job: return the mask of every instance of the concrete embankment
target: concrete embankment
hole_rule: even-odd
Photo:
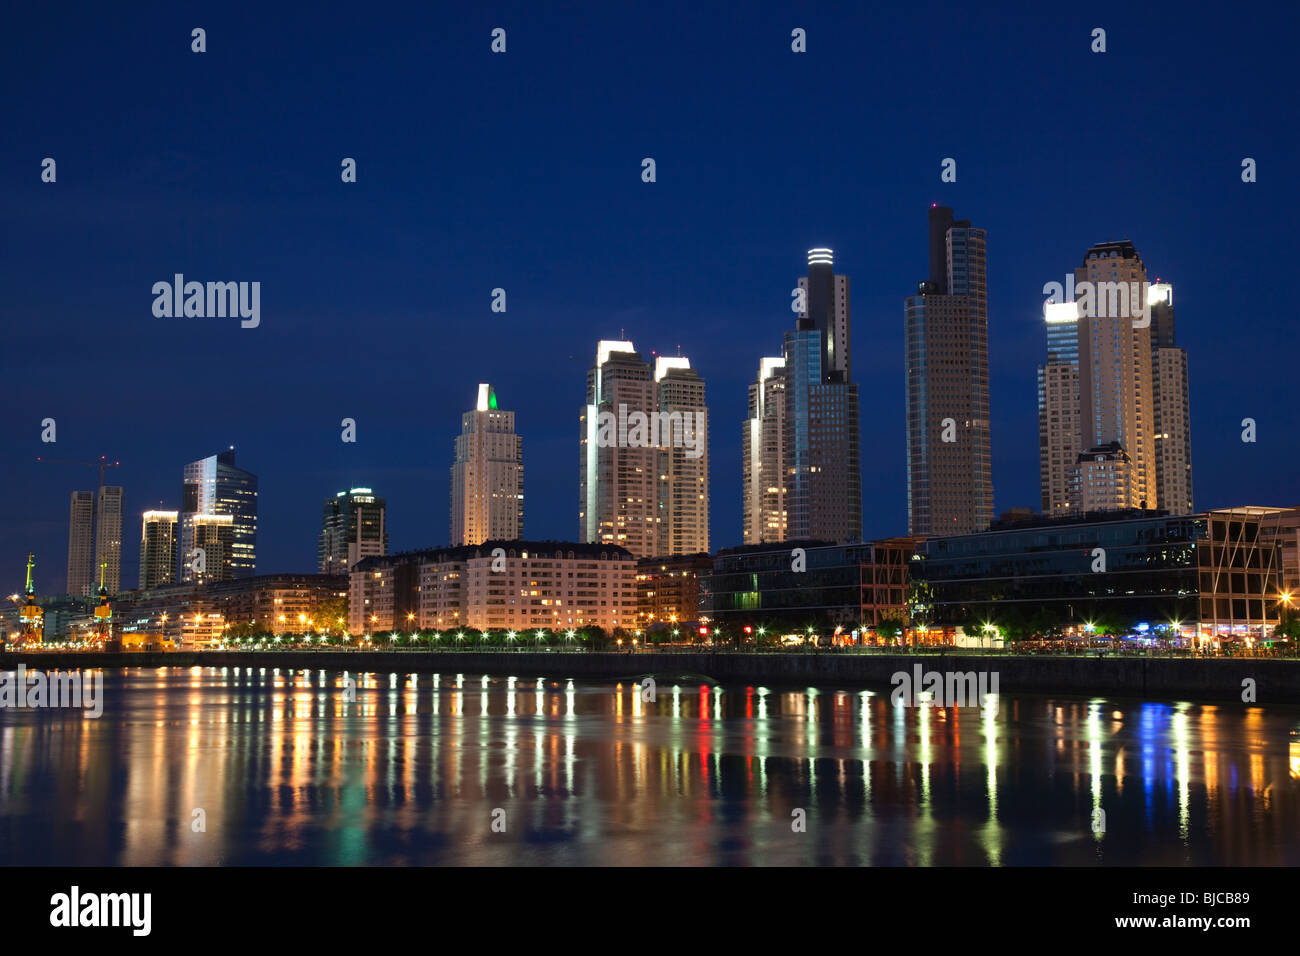
[[[1272,659],[1208,659],[1125,657],[1077,657],[934,654],[777,653],[634,653],[338,651],[218,651],[150,653],[11,653],[0,656],[0,666],[9,669],[21,661],[29,668],[198,666],[263,667],[484,674],[597,680],[636,679],[650,674],[659,682],[713,682],[775,686],[808,685],[889,689],[893,674],[920,666],[923,672],[997,672],[1000,693],[1094,695],[1203,701],[1242,701],[1243,681],[1253,680],[1258,704],[1300,706],[1300,661]]]

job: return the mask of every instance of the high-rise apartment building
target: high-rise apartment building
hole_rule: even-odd
[[[1133,244],[1127,240],[1094,244],[1066,283],[1064,301],[1045,304],[1048,350],[1047,363],[1038,369],[1038,403],[1043,514],[1131,509],[1164,510],[1172,514],[1190,514],[1193,508],[1187,363],[1185,351],[1175,345],[1172,286],[1158,281],[1148,285],[1146,269]]]
[[[786,404],[785,399],[784,357],[765,357],[760,360],[758,378],[749,388],[748,414],[742,437],[742,499],[744,544],[785,541],[787,534],[786,478],[784,465]]]
[[[750,386],[748,415],[742,438],[743,535],[746,543],[812,539],[850,543],[861,539],[861,488],[858,390],[850,380],[851,333],[848,277],[834,274],[832,249],[820,248],[808,252],[809,275],[797,279],[804,300],[794,330],[785,333],[782,357],[761,359],[758,379]]]
[[[988,370],[986,231],[954,217],[952,209],[935,205],[929,211],[930,275],[905,302],[906,407],[909,535],[966,534],[988,528],[993,516]]]
[[[1042,513],[1046,515],[1065,513],[1069,509],[1071,480],[1082,448],[1079,383],[1077,302],[1068,301],[1044,304],[1044,317],[1047,333],[1048,355],[1046,364],[1038,367],[1037,377]]]
[[[96,594],[101,583],[110,595],[121,591],[121,566],[123,499],[123,488],[119,486],[100,486],[97,498],[94,575],[94,585]]]
[[[386,502],[367,488],[354,488],[346,492],[341,491],[323,503],[322,526],[318,542],[318,565],[320,573],[328,575],[346,575],[351,567],[364,557],[386,555],[388,546],[388,535],[386,525]]]
[[[94,578],[94,497],[91,492],[75,491],[71,493],[69,520],[69,534],[66,593],[72,596],[91,597]]]
[[[1158,507],[1173,514],[1189,514],[1193,512],[1193,498],[1190,429],[1189,390],[1186,351],[1176,346],[1172,285],[1158,281],[1150,286],[1148,302],[1152,356],[1154,422],[1154,448]]]
[[[490,384],[479,384],[476,409],[462,414],[462,432],[455,440],[450,492],[450,540],[453,545],[477,545],[489,539],[517,540],[523,534],[523,481],[522,440],[515,432],[514,412],[499,410],[495,391]]]
[[[652,365],[644,361],[631,342],[604,340],[598,343],[596,364],[587,373],[587,402],[580,416],[579,537],[585,542],[615,544],[642,558],[708,550],[708,463],[705,385],[684,357],[663,357]]]
[[[1076,290],[1085,282],[1089,284],[1078,298],[1079,377],[1082,451],[1115,443],[1128,461],[1128,480],[1119,480],[1124,458],[1116,455],[1107,471],[1107,484],[1090,490],[1080,482],[1074,482],[1082,498],[1071,500],[1072,511],[1090,504],[1085,510],[1155,509],[1158,502],[1155,460],[1155,429],[1151,339],[1141,297],[1147,281],[1147,272],[1132,242],[1126,241],[1098,243],[1089,249],[1075,273]],[[1105,491],[1115,492],[1108,500]]]
[[[656,412],[661,423],[659,489],[660,538],[657,555],[672,556],[709,552],[709,466],[705,383],[685,357],[658,356],[655,362]]]
[[[252,575],[237,576],[234,572],[236,523],[234,515],[227,513],[218,514],[196,513],[190,516],[191,548],[182,556],[183,580],[204,584],[231,580]]]
[[[192,563],[189,556],[195,547],[201,546],[196,534],[196,520],[199,516],[230,515],[228,548],[223,554],[223,561],[227,563],[229,577],[236,579],[250,577],[255,574],[258,500],[258,478],[254,475],[235,466],[235,453],[232,449],[184,466],[181,515],[180,568],[180,581],[197,580],[191,570]],[[207,574],[210,581],[215,572],[210,568]],[[208,530],[209,537],[218,532]]]
[[[139,589],[143,591],[174,583],[176,579],[178,557],[177,550],[177,535],[178,511],[150,510],[143,513],[140,549],[139,574]]]
[[[78,491],[72,493],[70,507],[67,593],[72,596],[91,597],[98,594],[101,582],[109,594],[120,593],[121,549],[123,490],[121,486],[101,486],[97,493]]]
[[[644,420],[655,411],[655,387],[650,364],[644,362],[631,341],[599,341],[596,363],[587,374],[587,402],[581,417],[580,456],[580,541],[619,545],[639,558],[657,555],[659,538],[658,489],[658,448],[650,444],[648,433],[629,435],[630,416],[635,412]]]

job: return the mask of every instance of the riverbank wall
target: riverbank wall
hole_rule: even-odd
[[[1256,703],[1300,706],[1300,661],[1262,658],[1210,658],[1022,656],[949,653],[941,654],[679,652],[591,653],[532,651],[463,652],[323,650],[319,651],[223,651],[142,653],[30,652],[3,654],[0,666],[9,670],[21,661],[27,668],[150,667],[267,667],[383,672],[459,673],[589,680],[632,680],[652,675],[658,683],[709,681],[727,684],[889,689],[894,673],[914,675],[917,664],[925,672],[996,672],[1001,694],[1049,694],[1243,702],[1243,691],[1252,680]]]

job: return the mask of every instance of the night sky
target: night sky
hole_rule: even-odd
[[[1179,342],[1188,352],[1196,507],[1300,504],[1295,388],[1296,134],[1295,39],[1300,22],[1294,3],[1044,10],[1037,4],[866,5],[653,3],[586,4],[311,4],[280,14],[261,4],[10,4],[0,22],[3,369],[7,463],[0,476],[0,582],[20,590],[26,551],[37,551],[40,593],[64,590],[69,492],[96,484],[92,470],[36,463],[36,457],[121,460],[110,481],[126,487],[122,585],[135,587],[141,511],[179,505],[182,464],[235,445],[238,464],[261,477],[258,572],[313,571],[322,500],[361,484],[387,497],[393,551],[445,543],[453,438],[481,380],[493,383],[524,439],[526,536],[572,540],[577,535],[578,414],[598,338],[628,337],[644,352],[685,353],[709,383],[713,548],[740,543],[740,436],[748,384],[794,322],[789,296],[813,246],[830,246],[852,286],[853,370],[861,392],[865,536],[905,534],[903,300],[927,274],[927,207],[939,201],[988,231],[989,334],[995,510],[1040,504],[1034,370],[1045,354],[1041,287],[1073,270],[1092,242],[1131,238],[1152,275],[1173,283]],[[198,281],[261,281],[261,327],[241,330],[238,319],[153,317],[151,285],[178,272]],[[40,421],[56,418],[57,445],[41,444]],[[958,182],[940,183],[942,158],[957,159]],[[1241,442],[1241,419],[1258,420],[1258,443]],[[358,182],[340,182],[342,158],[357,159]],[[507,53],[490,52],[492,28],[507,29]],[[191,28],[207,30],[207,53],[191,53]],[[1092,28],[1106,28],[1107,53],[1090,52]],[[807,54],[790,52],[793,28],[807,30]],[[340,441],[342,418],[357,420],[357,443]],[[1242,158],[1258,161],[1258,182],[1242,183]],[[57,160],[57,183],[41,182],[42,158]],[[493,288],[506,288],[508,312],[490,311]],[[641,182],[642,158],[656,159],[658,182]]]

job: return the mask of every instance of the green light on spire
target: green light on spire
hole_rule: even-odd
[[[492,410],[497,410],[498,406],[494,388],[489,390],[489,408]]]

